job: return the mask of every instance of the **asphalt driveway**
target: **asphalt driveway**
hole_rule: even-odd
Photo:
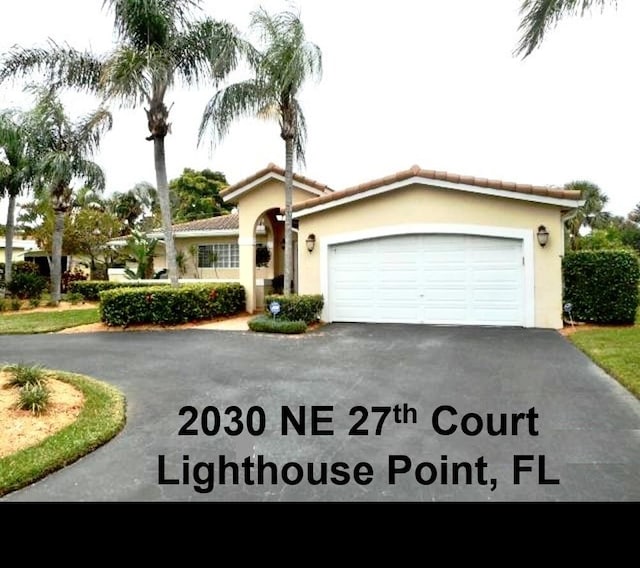
[[[48,367],[87,374],[119,386],[128,398],[128,422],[123,432],[106,446],[30,487],[6,496],[5,500],[123,501],[202,500],[436,500],[640,500],[640,403],[556,332],[537,330],[384,325],[334,324],[306,337],[265,336],[241,332],[196,331],[23,336],[0,336],[0,361],[40,363]],[[258,435],[232,436],[223,429],[235,430],[232,405],[251,415],[251,427]],[[306,434],[298,434],[283,416],[283,406],[295,416],[302,405],[306,406]],[[385,407],[391,407],[378,436],[375,431]],[[315,435],[312,431],[312,406],[334,407],[316,410]],[[216,411],[222,412],[219,432]],[[290,426],[284,435],[283,422]]]

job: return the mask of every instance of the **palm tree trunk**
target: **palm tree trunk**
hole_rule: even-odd
[[[57,305],[61,297],[61,263],[63,236],[64,229],[65,211],[55,209],[55,213],[54,228],[52,240],[51,284],[51,302]]]
[[[284,295],[287,296],[291,294],[291,289],[293,258],[292,206],[293,196],[293,160],[294,152],[293,139],[289,137],[285,141],[286,148],[285,181],[285,249],[284,253],[285,257],[284,268]]]
[[[12,273],[12,265],[13,243],[15,220],[15,208],[17,195],[12,194],[10,193],[9,197],[6,223],[5,248],[5,281],[7,284],[11,281]]]
[[[179,285],[178,280],[178,276],[175,245],[172,227],[172,217],[168,183],[166,169],[166,164],[164,142],[164,138],[160,137],[154,137],[154,154],[157,185],[157,193],[161,211],[165,244],[167,268],[171,286],[176,287]]]

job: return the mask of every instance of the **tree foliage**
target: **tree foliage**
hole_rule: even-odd
[[[547,32],[556,26],[560,20],[567,16],[578,15],[582,16],[594,7],[598,7],[602,10],[609,5],[616,5],[618,0],[523,0],[520,9],[521,21],[518,29],[522,34],[514,54],[527,58],[534,50],[540,46]]]
[[[103,106],[75,121],[67,115],[55,89],[42,87],[36,90],[36,103],[33,109],[27,113],[25,122],[28,142],[28,154],[32,163],[34,190],[38,196],[47,198],[53,211],[53,226],[51,242],[51,302],[59,303],[61,290],[61,259],[63,248],[63,236],[66,217],[73,205],[73,183],[82,182],[96,191],[102,191],[105,184],[104,173],[98,164],[90,159],[100,144],[102,136],[112,127],[112,119],[110,114]]]
[[[581,180],[567,183],[564,187],[567,190],[581,191],[581,199],[585,201],[584,205],[579,208],[574,216],[566,222],[567,237],[566,244],[570,250],[577,250],[580,248],[579,244],[582,236],[581,231],[602,227],[606,225],[607,213],[603,210],[608,201],[608,196],[603,192],[599,186],[589,181]]]
[[[200,85],[212,82],[215,86],[236,66],[244,45],[233,25],[206,18],[195,19],[194,14],[201,4],[200,0],[104,0],[103,4],[113,17],[115,36],[115,48],[108,53],[96,54],[51,41],[43,48],[14,47],[0,60],[0,82],[10,78],[29,78],[36,72],[50,85],[61,86],[94,93],[103,98],[134,108],[144,105],[149,134],[146,139],[153,142],[156,184],[162,217],[169,275],[172,284],[177,286],[178,279],[167,176],[164,139],[170,131],[169,109],[165,103],[166,92],[178,83],[188,86]]]
[[[171,193],[175,223],[180,223],[213,217],[229,213],[229,209],[218,193],[229,185],[223,173],[209,170],[196,171],[186,167],[181,176],[171,181],[169,185]]]
[[[207,135],[214,142],[224,138],[232,123],[238,118],[255,116],[277,120],[280,128],[280,135],[285,143],[285,249],[284,254],[285,294],[289,294],[291,290],[293,260],[292,231],[293,164],[294,158],[303,164],[306,141],[306,123],[299,97],[301,88],[309,78],[320,78],[322,73],[322,55],[319,47],[306,39],[305,31],[299,12],[285,11],[272,15],[262,8],[251,13],[251,28],[258,36],[259,46],[250,52],[249,60],[254,76],[246,81],[232,84],[218,91],[206,106],[200,126],[200,141]]]
[[[6,264],[4,277],[7,282],[11,282],[13,258],[12,260],[16,201],[19,195],[30,187],[32,172],[32,164],[27,152],[27,136],[24,123],[24,115],[16,111],[6,110],[0,113],[0,198],[7,197],[7,220],[6,227],[0,227],[0,234],[6,235],[5,252],[5,258]]]

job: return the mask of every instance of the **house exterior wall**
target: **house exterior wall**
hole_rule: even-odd
[[[240,282],[245,287],[247,300],[247,311],[252,312],[259,306],[255,294],[255,279],[259,277],[260,271],[254,272],[256,239],[255,234],[255,225],[257,221],[265,212],[275,208],[284,207],[285,200],[284,193],[284,184],[277,180],[270,180],[239,198],[239,232],[240,258]],[[294,186],[293,195],[293,203],[302,202],[314,196]],[[272,251],[272,264],[279,261],[280,250]],[[281,237],[276,231],[274,238],[276,245],[276,249]]]
[[[187,279],[206,279],[237,280],[240,276],[240,268],[197,268],[197,258],[193,259],[190,250],[192,246],[208,245],[230,243],[238,243],[238,239],[236,236],[204,237],[196,237],[182,238],[178,235],[175,235],[176,253],[184,253],[186,260],[186,272],[179,277]],[[272,279],[274,276],[274,251],[271,249],[272,257],[268,267],[256,267],[256,278],[261,279]],[[166,256],[163,249],[159,248],[154,257],[154,269],[156,272],[166,268]],[[267,244],[267,237],[257,237],[255,242],[260,243]]]
[[[558,207],[518,200],[415,185],[329,209],[300,218],[299,240],[303,243],[309,234],[316,234],[315,250],[310,254],[303,245],[298,249],[299,276],[299,293],[304,294],[323,293],[323,281],[326,282],[328,268],[327,241],[340,242],[340,236],[374,229],[382,236],[387,228],[394,230],[403,225],[429,225],[429,231],[437,232],[437,226],[468,225],[478,227],[478,233],[502,228],[530,231],[533,244],[533,267],[532,271],[534,307],[533,316],[535,328],[562,328],[562,297],[561,260],[564,250],[561,211]],[[543,248],[538,245],[535,235],[539,225],[545,225],[550,234],[548,245]]]

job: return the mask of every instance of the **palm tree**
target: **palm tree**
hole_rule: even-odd
[[[96,191],[103,190],[105,183],[104,173],[98,165],[89,159],[99,146],[102,135],[112,127],[112,119],[110,113],[102,107],[75,123],[69,119],[54,89],[41,89],[38,94],[35,107],[27,116],[26,125],[29,155],[33,163],[34,175],[34,190],[41,195],[46,195],[51,202],[54,213],[54,225],[51,256],[51,302],[58,304],[61,290],[61,260],[65,215],[72,208],[74,200],[71,185],[74,180],[81,180]]]
[[[6,227],[5,264],[5,279],[7,283],[11,281],[12,269],[13,240],[15,228],[15,213],[16,199],[29,183],[30,169],[30,163],[26,151],[26,142],[24,128],[19,113],[12,111],[5,111],[0,114],[0,149],[4,154],[4,159],[0,158],[0,198],[8,196],[8,203]]]
[[[522,18],[518,29],[523,33],[514,54],[527,58],[542,42],[547,31],[556,26],[559,21],[565,16],[578,14],[582,15],[593,7],[598,5],[601,9],[610,4],[616,5],[616,0],[523,0],[520,9],[520,13]]]
[[[151,185],[145,182],[140,182],[126,192],[117,192],[113,193],[107,203],[107,207],[112,213],[118,217],[122,225],[121,230],[121,236],[129,235],[134,229],[140,230],[141,221],[148,215],[155,216],[157,207],[157,192]]]
[[[275,118],[279,121],[280,135],[285,143],[285,248],[284,292],[287,296],[291,291],[292,269],[292,211],[294,154],[299,163],[303,163],[306,138],[306,123],[298,97],[301,88],[308,77],[320,78],[322,71],[322,55],[318,46],[306,40],[304,28],[299,13],[285,11],[272,16],[262,8],[251,13],[251,28],[258,33],[262,49],[254,50],[248,58],[254,73],[251,79],[230,85],[218,91],[208,103],[203,116],[200,129],[200,141],[208,130],[214,141],[219,140],[227,133],[232,122],[239,117],[252,116]]]
[[[598,185],[588,181],[573,181],[565,184],[564,188],[568,190],[581,191],[581,198],[586,202],[583,206],[579,208],[574,216],[566,222],[566,227],[569,239],[568,243],[571,250],[577,250],[580,237],[580,229],[583,227],[594,229],[601,227],[608,220],[609,214],[603,210],[608,201],[608,197],[601,189]]]
[[[3,59],[0,65],[0,82],[10,77],[28,76],[34,71],[44,72],[48,83],[92,92],[107,99],[118,101],[122,106],[136,107],[144,103],[149,133],[147,140],[154,143],[154,158],[158,195],[161,211],[169,275],[172,285],[177,286],[178,281],[165,155],[165,138],[170,131],[169,110],[165,103],[166,92],[178,81],[189,86],[200,84],[205,80],[221,81],[235,66],[243,45],[233,25],[208,19],[192,20],[192,10],[199,8],[200,0],[104,0],[104,5],[113,13],[117,45],[112,52],[99,55],[50,42],[46,49],[13,48]]]

